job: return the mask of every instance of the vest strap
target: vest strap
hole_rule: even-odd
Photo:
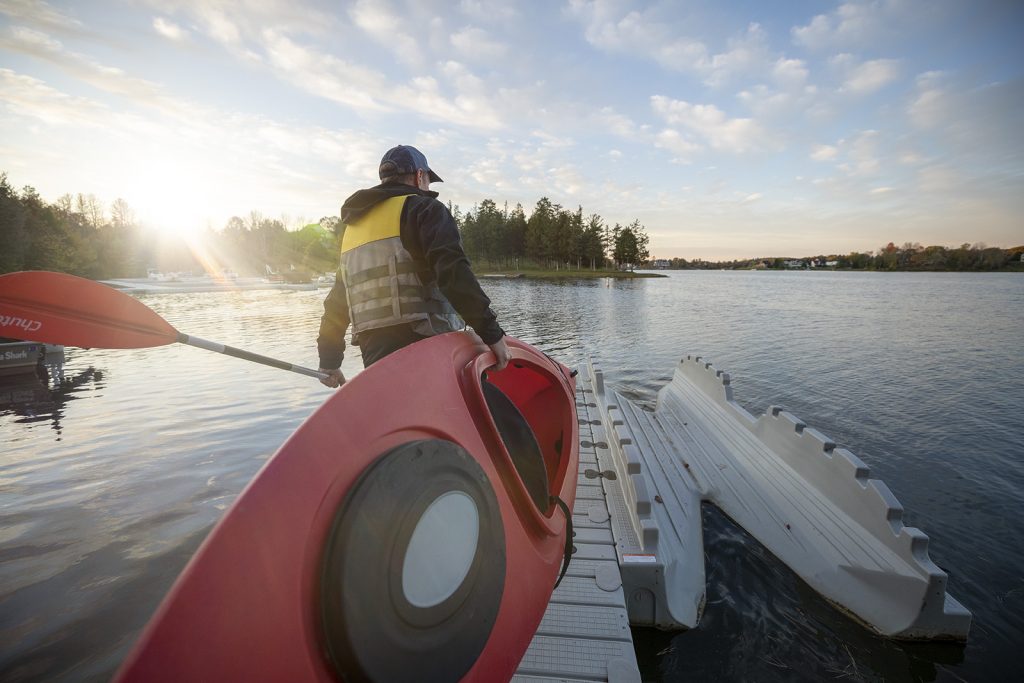
[[[400,302],[400,309],[401,315],[406,315],[422,313],[427,313],[442,314],[446,312],[444,306],[440,301],[432,300],[428,301],[406,302]],[[386,306],[355,313],[353,322],[356,324],[361,324],[384,318],[389,318],[393,316],[394,312],[392,306]]]
[[[357,292],[349,294],[349,301],[351,306],[362,304],[374,299],[383,299],[391,297],[393,290],[389,287],[373,287],[362,289]],[[424,298],[430,293],[427,288],[416,285],[408,285],[398,284],[398,294],[400,297],[413,298]]]
[[[388,277],[392,274],[389,265],[385,264],[347,275],[346,284],[350,287],[375,279]],[[397,274],[420,273],[430,272],[418,267],[415,262],[402,262],[397,264],[396,268]]]

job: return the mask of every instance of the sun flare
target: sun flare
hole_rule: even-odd
[[[164,237],[180,237],[192,242],[206,229],[212,197],[215,191],[215,184],[209,174],[196,164],[171,156],[146,159],[145,163],[137,164],[122,182],[124,198],[134,209],[141,224],[157,231]]]

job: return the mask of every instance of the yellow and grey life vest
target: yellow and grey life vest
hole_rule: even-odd
[[[383,200],[356,221],[346,224],[341,245],[341,273],[346,289],[354,342],[358,344],[358,336],[361,332],[410,322],[415,332],[424,336],[432,336],[464,328],[465,324],[434,282],[425,286],[420,274],[428,272],[426,264],[416,262],[402,244],[400,234],[401,213],[408,194]]]

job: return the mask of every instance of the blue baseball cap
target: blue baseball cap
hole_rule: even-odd
[[[430,182],[444,182],[435,172],[431,170],[425,157],[419,150],[414,147],[406,145],[399,145],[387,151],[381,161],[379,168],[379,176],[382,181],[396,175],[414,174],[418,170],[428,171]]]

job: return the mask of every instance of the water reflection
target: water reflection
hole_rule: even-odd
[[[694,680],[777,681],[841,679],[931,681],[937,678],[941,667],[962,664],[965,647],[951,643],[907,643],[879,637],[831,605],[741,528],[711,504],[704,504],[702,508],[706,554],[707,600],[703,617],[697,630],[672,635],[659,662],[647,662],[648,669],[660,667],[666,680],[685,677]],[[665,640],[647,629],[634,634],[637,640]]]
[[[70,372],[66,372],[64,349],[48,353],[31,371],[0,377],[0,417],[15,416],[13,422],[27,424],[49,422],[51,428],[56,434],[56,440],[61,441],[63,430],[62,420],[67,402],[77,399],[77,394],[87,388],[102,388],[103,373],[92,366]]]

